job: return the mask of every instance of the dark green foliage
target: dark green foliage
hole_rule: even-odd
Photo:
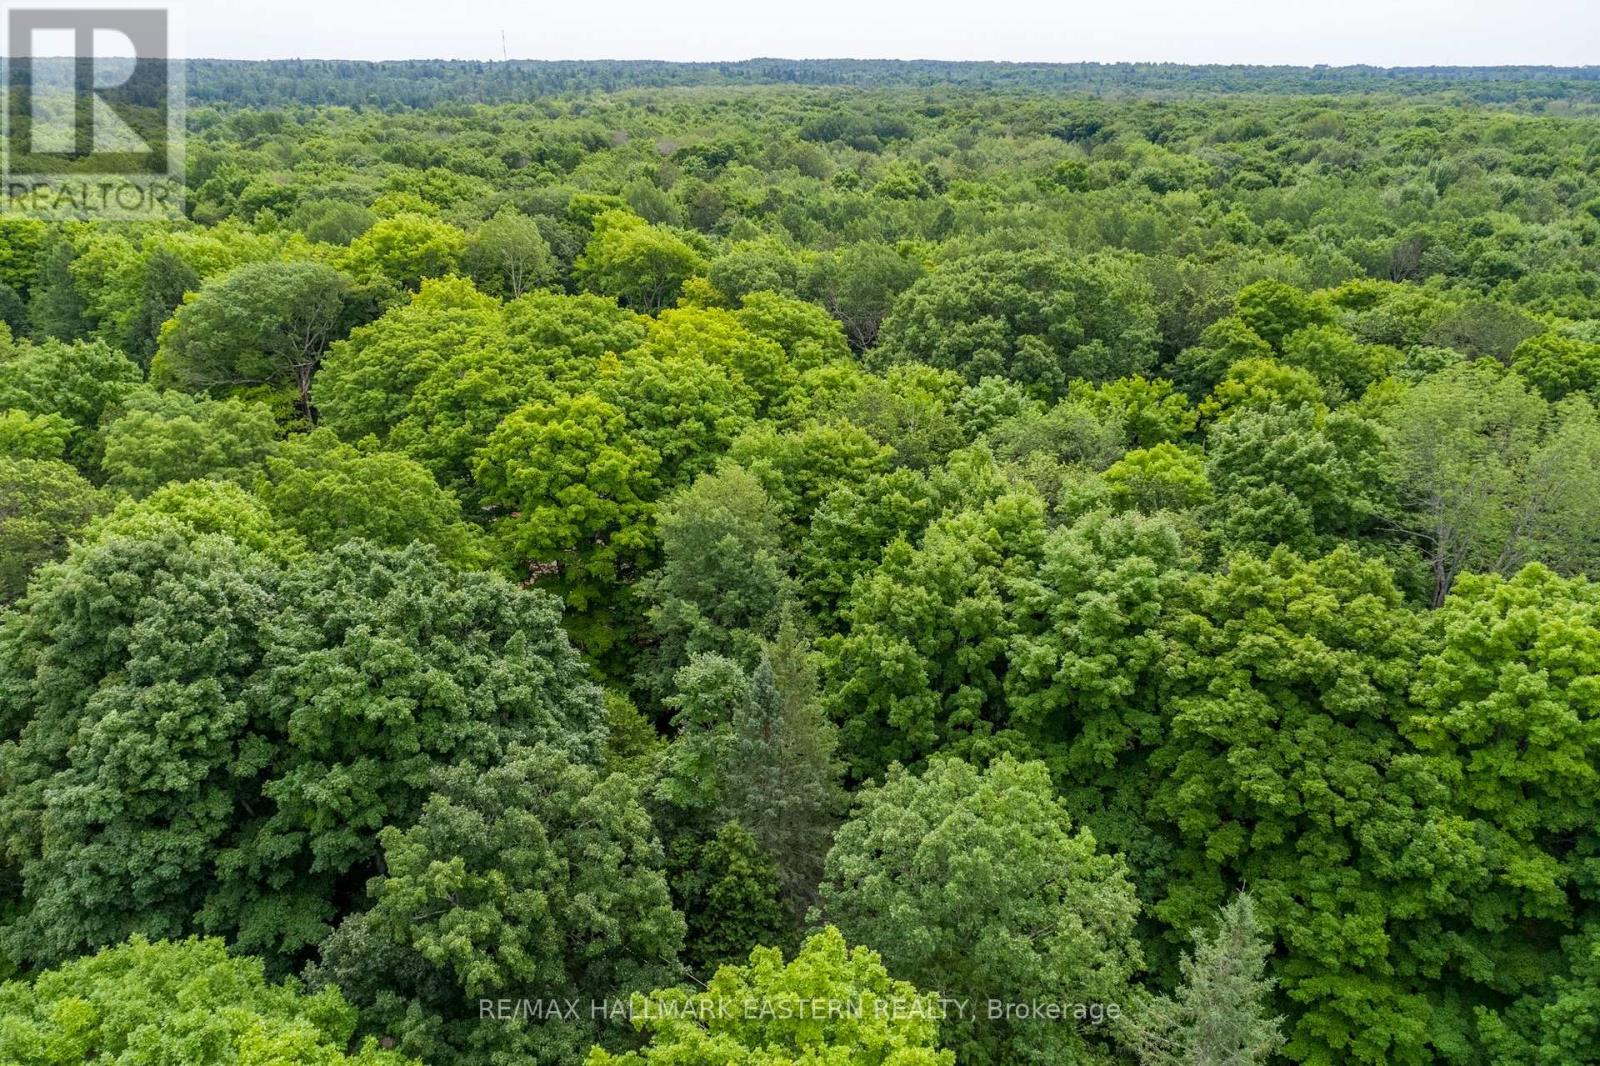
[[[156,353],[162,326],[183,301],[186,294],[199,288],[202,279],[196,269],[169,248],[159,245],[144,264],[144,276],[134,313],[128,324],[125,351],[147,368]]]
[[[26,911],[5,933],[12,957],[50,961],[139,932],[166,937],[196,930],[221,933],[283,965],[319,941],[373,868],[379,828],[413,821],[427,797],[428,774],[438,765],[493,766],[513,743],[549,742],[581,761],[597,761],[601,702],[558,628],[555,604],[490,577],[454,575],[426,548],[387,553],[356,543],[282,571],[214,534],[192,539],[175,523],[143,537],[111,536],[46,573],[0,631],[7,744],[0,750],[7,865],[19,879]]]
[[[1421,629],[1405,607],[1388,571],[1342,547],[1322,559],[1305,563],[1282,548],[1265,561],[1234,558],[1227,572],[1198,581],[1193,605],[1167,623],[1170,646],[1164,666],[1168,739],[1151,757],[1159,779],[1152,809],[1176,828],[1180,842],[1165,895],[1154,911],[1168,925],[1184,930],[1202,922],[1233,885],[1246,884],[1280,942],[1284,957],[1275,974],[1297,1012],[1285,1051],[1297,1059],[1372,1063],[1425,1061],[1435,1018],[1413,974],[1448,947],[1431,934],[1430,920],[1482,877],[1482,844],[1448,805],[1448,779],[1416,755],[1399,730],[1408,717],[1406,694],[1424,645]]]
[[[596,1039],[615,1040],[626,1027],[589,1016],[588,1002],[644,991],[676,976],[675,958],[683,938],[683,921],[670,905],[659,846],[632,784],[620,775],[605,776],[558,748],[512,746],[490,766],[465,762],[439,769],[429,782],[432,792],[410,829],[388,826],[379,834],[385,862],[367,888],[373,908],[346,920],[325,944],[312,981],[339,987],[363,1010],[363,1030],[392,1039],[401,1051],[428,1061],[571,1063]],[[578,999],[586,1005],[578,1017],[544,1024],[483,1024],[478,1000],[504,997],[533,1000]]]
[[[773,862],[784,899],[798,918],[813,903],[824,857],[845,804],[840,785],[841,767],[835,758],[835,729],[822,713],[811,656],[792,626],[786,626],[774,643],[768,646],[752,676],[746,702],[734,713],[726,774],[729,809]]]
[[[721,966],[747,957],[752,949],[763,945],[786,947],[794,926],[780,899],[777,869],[750,832],[735,820],[722,824],[711,838],[697,844],[690,836],[677,838],[670,860],[674,868],[673,893],[687,921],[687,947],[683,959],[693,973],[707,978]]]
[[[1041,548],[1045,530],[1041,504],[1032,495],[1007,495],[980,510],[968,510],[933,522],[916,547],[902,539],[891,544],[877,568],[857,579],[841,612],[845,632],[822,641],[823,677],[830,712],[841,724],[841,748],[855,778],[879,774],[891,761],[914,762],[940,749],[981,753],[1006,746],[1007,709],[1004,700],[1005,655],[1012,624],[1005,607],[1005,586],[1012,573],[1026,570]]]
[[[315,261],[250,263],[209,282],[179,309],[162,333],[160,348],[150,368],[153,381],[191,390],[224,390],[246,386],[275,385],[293,389],[308,418],[311,412],[310,382],[324,352],[342,328],[349,281],[334,268]]]
[[[1346,455],[1331,420],[1347,416],[1320,417],[1314,409],[1273,407],[1258,413],[1241,413],[1215,425],[1207,436],[1207,473],[1217,499],[1213,508],[1219,533],[1228,550],[1248,550],[1282,544],[1313,555],[1331,544],[1334,537],[1356,535],[1368,525],[1378,507],[1374,498],[1382,489],[1356,455]]]
[[[15,600],[22,594],[33,571],[42,563],[64,556],[68,537],[106,507],[104,497],[69,465],[53,459],[14,458],[0,456],[0,603]]]
[[[31,290],[28,318],[36,337],[71,341],[86,335],[88,325],[85,319],[86,306],[71,270],[77,252],[70,240],[62,238],[54,241],[37,261],[37,275]]]

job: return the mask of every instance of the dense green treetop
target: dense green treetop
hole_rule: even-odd
[[[1052,789],[1045,766],[1001,758],[982,771],[956,758],[941,757],[920,777],[892,768],[884,784],[858,792],[856,811],[835,837],[822,885],[820,913],[853,939],[882,945],[887,967],[923,987],[972,1001],[967,1017],[945,1018],[940,1032],[962,1062],[989,1064],[1047,1058],[1059,1061],[1104,1061],[1105,1035],[1073,1020],[994,1018],[987,1002],[1112,1005],[1142,957],[1131,928],[1138,906],[1120,858],[1097,853],[1093,835],[1078,829]]]
[[[232,955],[219,939],[153,942],[136,938],[32,977],[0,985],[0,1038],[8,1062],[24,1066],[50,1066],[102,1059],[132,1066],[157,1066],[164,1063],[275,1063],[284,1066],[403,1066],[410,1061],[369,1041],[350,1051],[357,1013],[333,990],[306,995],[294,982],[269,983],[258,961]]]
[[[838,930],[829,926],[808,940],[800,952],[786,964],[780,951],[762,947],[751,954],[748,964],[723,966],[701,992],[683,988],[658,991],[638,1004],[641,1027],[650,1033],[651,1041],[641,1052],[619,1056],[597,1049],[587,1061],[588,1066],[713,1066],[733,1062],[772,1066],[954,1066],[952,1052],[937,1050],[939,1004],[908,982],[890,977],[879,957],[867,947],[850,947]],[[827,1016],[829,1003],[837,1004],[836,1017]],[[845,1016],[844,1008],[859,1009],[859,1015]]]
[[[585,762],[599,759],[601,703],[559,627],[555,603],[493,577],[453,573],[424,546],[388,553],[358,541],[284,568],[227,540],[158,516],[131,535],[108,535],[40,575],[24,608],[0,623],[6,742],[0,746],[0,775],[5,779],[6,867],[31,905],[4,936],[11,958],[53,960],[139,932],[168,937],[203,928],[284,962],[318,942],[376,855],[376,834],[385,824],[410,822],[427,797],[427,774],[438,765],[492,765],[514,741],[544,741]]]

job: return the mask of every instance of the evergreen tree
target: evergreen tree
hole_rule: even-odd
[[[71,266],[78,253],[71,241],[63,237],[50,246],[42,255],[38,275],[31,292],[28,318],[37,339],[75,340],[87,336],[89,325],[85,318],[86,304],[71,273]]]
[[[745,705],[735,714],[727,780],[731,810],[776,864],[785,899],[799,917],[815,900],[816,888],[844,799],[840,781],[843,769],[835,758],[835,729],[820,711],[816,674],[806,645],[795,627],[787,622],[756,668]]]
[[[144,366],[148,366],[156,351],[161,327],[181,304],[186,293],[198,289],[201,282],[199,274],[173,250],[159,245],[150,255],[146,263],[138,303],[128,324],[124,344],[125,352]]]
[[[1259,922],[1251,896],[1242,892],[1219,911],[1217,927],[1210,935],[1199,929],[1194,930],[1194,951],[1180,961],[1183,983],[1172,996],[1151,996],[1127,1021],[1129,1033],[1124,1040],[1143,1066],[1250,1066],[1267,1062],[1283,1042],[1278,1019],[1267,1015],[1267,1001],[1276,983],[1264,973],[1272,942]]]

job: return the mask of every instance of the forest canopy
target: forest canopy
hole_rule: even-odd
[[[185,218],[158,223],[0,217],[0,1060],[42,1066],[84,1061],[482,1066],[1018,1066],[1051,1063],[1573,1066],[1600,1062],[1600,137],[1594,69],[1184,68],[756,60],[743,64],[193,63]],[[775,1003],[892,1004],[895,1009],[779,1015]]]

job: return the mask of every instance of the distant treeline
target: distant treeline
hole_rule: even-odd
[[[425,107],[447,102],[511,102],[572,91],[689,86],[780,85],[887,87],[961,86],[1132,95],[1215,93],[1340,94],[1381,92],[1409,95],[1454,92],[1478,103],[1541,105],[1545,102],[1592,103],[1600,101],[1600,67],[1309,67],[1225,65],[1197,66],[1164,63],[1070,64],[869,60],[793,60],[765,58],[724,63],[674,63],[659,61],[527,61],[491,62],[430,60],[371,62],[340,60],[192,60],[188,85],[193,102],[259,107],[294,103],[344,106]]]

